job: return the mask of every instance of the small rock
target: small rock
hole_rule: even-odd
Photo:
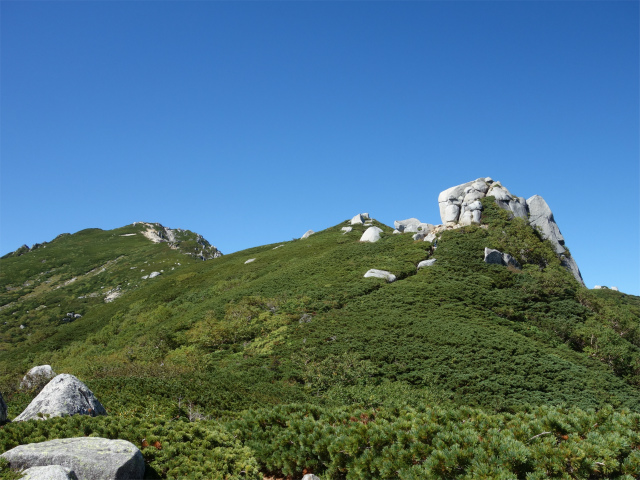
[[[427,259],[429,260],[424,260],[418,263],[417,268],[418,269],[425,267],[433,266],[435,264],[436,260],[437,259]]]
[[[619,291],[618,287],[614,286],[612,286],[611,289],[613,291]]]
[[[427,241],[433,243],[435,239],[436,241],[436,236],[434,233],[430,233],[424,237],[424,241]]]
[[[73,470],[64,467],[60,465],[48,465],[46,466],[37,466],[29,468],[21,472],[24,475],[21,480],[78,480],[78,478]]]
[[[251,258],[244,262],[244,264],[246,264],[254,262],[256,260],[255,258]]]
[[[311,235],[315,233],[313,230],[309,230],[300,238],[302,239],[306,239]]]
[[[320,480],[320,478],[313,474],[307,474],[303,476],[302,480]]]
[[[351,220],[351,225],[361,225],[364,223],[365,219],[360,212],[359,214],[355,215],[354,216]]]
[[[484,256],[484,262],[490,264],[504,265],[504,261],[502,252],[494,249],[490,249],[485,247]]]
[[[161,273],[156,271],[150,273],[148,278],[151,279],[156,277],[160,275],[161,275]]]
[[[362,242],[368,242],[373,243],[377,242],[380,238],[380,234],[383,230],[378,227],[372,226],[367,229],[363,234],[360,240]]]
[[[40,384],[41,385],[46,382],[55,377],[56,373],[52,369],[51,365],[40,365],[30,369],[23,378],[20,384],[20,389],[27,389],[31,388],[36,385]]]
[[[413,233],[418,232],[421,224],[420,220],[416,218],[410,218],[405,220],[398,220],[394,221],[394,225],[395,229],[402,233]]]
[[[503,253],[499,251],[494,249],[490,249],[485,247],[484,255],[485,255],[484,262],[490,264],[494,264],[506,266],[511,266],[518,269],[521,269],[521,267],[517,260],[507,253]]]
[[[342,227],[341,229],[344,233],[342,234],[344,234],[348,233],[352,231],[352,227],[348,226],[346,227]]]
[[[381,278],[387,280],[387,282],[391,283],[395,281],[396,280],[396,276],[387,271],[375,269],[369,269],[364,275],[365,278],[375,277],[376,278]]]

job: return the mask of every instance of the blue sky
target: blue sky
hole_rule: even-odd
[[[364,210],[385,224],[412,216],[429,223],[440,223],[436,197],[442,189],[489,175],[518,196],[542,195],[550,206],[588,286],[613,284],[625,292],[640,296],[639,13],[636,1],[450,2],[33,2],[1,1],[1,74],[0,254],[59,235],[91,227],[110,229],[141,220],[197,231],[225,253],[302,236],[307,229],[322,230]]]

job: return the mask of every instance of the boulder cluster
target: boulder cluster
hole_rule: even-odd
[[[527,199],[513,195],[498,181],[486,177],[455,186],[441,192],[438,198],[441,218],[443,225],[449,228],[481,223],[482,204],[480,200],[485,197],[494,197],[496,203],[499,207],[509,211],[512,216],[522,218],[539,231],[542,237],[550,241],[555,251],[559,255],[562,265],[570,271],[579,283],[584,284],[578,266],[565,247],[565,241],[556,223],[551,210],[545,200],[540,195],[535,195]]]
[[[527,213],[526,200],[521,197],[515,197],[504,187],[498,182],[494,182],[490,177],[486,177],[452,187],[440,193],[438,199],[441,218],[444,225],[449,226],[459,225],[481,224],[482,205],[480,200],[486,196],[493,196],[500,207],[511,211],[514,216],[527,219]]]
[[[413,240],[431,242],[435,250],[440,233],[445,230],[458,228],[473,224],[481,225],[483,208],[482,199],[486,197],[493,197],[496,204],[501,208],[508,211],[512,218],[518,217],[526,221],[539,232],[542,238],[550,241],[563,266],[570,271],[578,282],[585,285],[578,267],[566,248],[564,239],[549,207],[541,196],[535,195],[527,199],[513,195],[505,186],[489,177],[484,177],[446,189],[439,194],[438,199],[442,224],[436,225],[422,222],[416,218],[394,221],[394,234],[412,233]],[[346,223],[350,225],[342,228],[343,235],[351,232],[354,225],[370,226],[360,237],[361,242],[378,242],[384,230],[372,225],[369,213],[359,213]],[[485,262],[516,268],[522,268],[511,255],[495,250],[485,249]],[[417,269],[434,264],[435,258],[419,262]],[[370,269],[365,276],[381,276],[370,272],[378,272]],[[381,277],[389,279],[390,272]]]
[[[143,478],[145,470],[144,459],[139,449],[130,442],[118,439],[114,440],[96,437],[76,437],[20,445],[3,453],[0,457],[8,461],[11,468],[20,471],[28,480],[126,480]],[[72,375],[66,374],[55,375],[50,365],[42,365],[33,368],[25,375],[20,384],[22,389],[32,388],[44,380],[52,378],[21,414],[14,418],[14,422],[26,421],[32,419],[45,421],[49,418],[76,415],[107,415],[106,410],[85,384]],[[6,405],[0,393],[0,422],[8,422]]]

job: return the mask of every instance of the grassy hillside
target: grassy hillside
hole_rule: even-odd
[[[484,203],[483,224],[443,232],[436,244],[413,241],[410,234],[391,235],[392,228],[373,222],[386,232],[378,243],[359,243],[363,225],[344,235],[340,224],[304,239],[262,246],[203,262],[161,243],[154,244],[139,234],[139,225],[111,231],[89,230],[66,236],[24,254],[0,259],[1,308],[0,313],[0,388],[9,406],[9,417],[17,416],[37,392],[17,390],[19,380],[31,366],[49,363],[57,373],[73,373],[88,385],[111,414],[110,419],[74,419],[47,421],[52,427],[7,424],[0,436],[5,449],[23,440],[69,436],[86,429],[113,437],[150,436],[149,430],[172,421],[189,435],[196,419],[204,435],[234,460],[214,467],[211,460],[184,460],[172,467],[175,458],[212,455],[197,448],[165,457],[163,452],[145,451],[151,476],[212,476],[213,470],[232,477],[270,471],[301,476],[304,468],[335,478],[423,478],[440,472],[442,478],[498,478],[498,474],[473,465],[518,441],[522,457],[505,461],[504,478],[547,478],[526,476],[537,471],[567,473],[567,462],[540,467],[544,449],[573,438],[593,440],[591,455],[606,457],[606,468],[582,458],[575,464],[576,478],[607,478],[611,475],[634,475],[640,418],[640,298],[608,290],[591,291],[579,285],[561,265],[551,246],[521,219],[511,219],[487,197]],[[468,434],[494,439],[496,451],[449,438],[439,448],[433,433],[418,442],[422,451],[409,453],[411,442],[401,438],[426,417],[442,415],[457,430],[465,418],[487,416],[484,425]],[[598,445],[608,443],[584,425],[604,411],[620,445],[605,455]],[[378,454],[403,460],[374,466],[366,458],[371,427],[381,426]],[[512,254],[522,265],[522,270],[483,263],[485,246]],[[354,440],[342,458],[327,441],[338,434]],[[362,276],[370,267],[390,271],[399,279],[393,283]],[[507,428],[515,422],[523,427],[511,440],[490,430]],[[533,445],[524,440],[551,428],[552,435]],[[300,448],[276,447],[276,438],[291,438]],[[443,454],[446,445],[459,444],[465,454]],[[435,257],[436,265],[416,270],[418,261]],[[292,427],[295,418],[313,418],[312,423]],[[116,291],[121,295],[107,303],[103,292]],[[345,419],[350,426],[340,433],[332,430]],[[140,276],[162,270],[162,275],[143,281]],[[168,442],[169,432],[158,428],[158,438]],[[69,312],[83,316],[67,322]]]

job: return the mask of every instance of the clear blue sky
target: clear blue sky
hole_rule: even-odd
[[[445,188],[489,175],[520,196],[542,195],[550,206],[588,285],[615,285],[625,292],[640,295],[639,38],[639,10],[637,1],[419,2],[23,2],[1,1],[1,181],[0,254],[89,227],[110,229],[141,220],[197,231],[225,253],[302,236],[307,229],[322,230],[364,211],[386,224],[412,216],[429,223],[440,223],[436,197]]]

